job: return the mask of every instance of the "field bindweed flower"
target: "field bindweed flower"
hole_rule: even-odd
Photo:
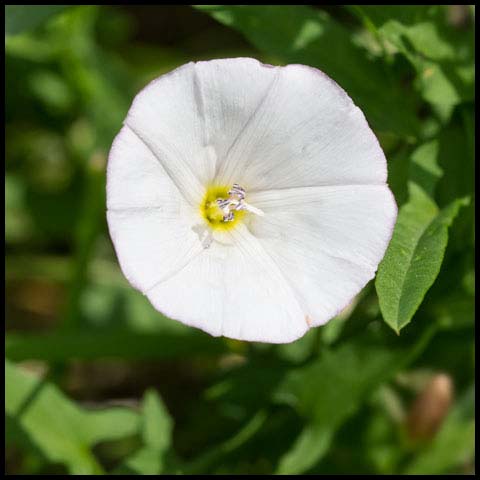
[[[250,341],[288,343],[302,336],[311,327],[324,324],[342,310],[374,275],[391,237],[398,209],[387,185],[386,157],[361,111],[334,81],[317,69],[301,65],[273,67],[246,57],[189,63],[151,82],[136,96],[109,155],[107,185],[107,218],[111,235],[122,270],[131,284],[145,294],[156,309],[174,319],[216,335]]]

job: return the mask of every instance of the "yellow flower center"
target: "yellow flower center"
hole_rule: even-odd
[[[229,193],[231,187],[218,185],[213,185],[208,187],[205,195],[200,205],[200,212],[202,216],[212,228],[217,229],[229,230],[235,227],[244,216],[246,211],[242,209],[232,211],[233,217],[229,220],[225,220],[225,209],[222,209],[218,201],[219,200],[223,200],[227,201],[232,197]]]

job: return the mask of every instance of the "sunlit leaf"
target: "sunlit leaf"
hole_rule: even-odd
[[[142,434],[145,444],[161,453],[165,452],[170,445],[173,425],[168,412],[160,398],[154,390],[150,390],[145,393],[143,404]]]
[[[453,6],[416,6],[393,8],[389,6],[363,6],[358,8],[362,15],[374,24],[376,33],[381,40],[394,47],[409,60],[417,73],[416,84],[424,99],[433,106],[437,114],[445,122],[450,118],[454,107],[463,101],[470,101],[474,99],[474,42],[473,29],[455,29],[448,19],[450,14],[447,9],[452,7]]]
[[[418,185],[410,183],[410,200],[400,211],[390,244],[384,258],[379,267],[375,283],[382,313],[386,323],[398,333],[403,327],[409,323],[438,274],[440,270],[448,239],[448,229],[461,207],[468,204],[468,199],[458,199],[440,212],[436,205]]]
[[[102,474],[102,469],[90,448],[99,441],[118,438],[136,433],[139,427],[139,415],[134,411],[119,407],[96,411],[89,411],[81,408],[71,401],[52,384],[24,371],[7,360],[5,364],[6,404],[6,413],[12,422],[26,434],[34,445],[51,461],[66,464],[72,474]]]
[[[324,71],[343,87],[365,113],[374,128],[383,131],[393,131],[397,134],[415,135],[417,123],[412,99],[391,76],[386,75],[382,65],[367,58],[364,52],[353,43],[349,30],[328,15],[325,11],[315,10],[306,6],[220,6],[195,6],[211,15],[219,21],[242,32],[251,43],[261,51],[272,56],[282,63],[302,63],[316,67]]]
[[[116,470],[116,473],[133,473],[147,475],[162,474],[164,463],[164,456],[171,443],[171,439],[173,423],[161,399],[154,390],[148,390],[145,394],[142,407],[141,428],[141,433],[143,442],[143,446],[126,459]]]

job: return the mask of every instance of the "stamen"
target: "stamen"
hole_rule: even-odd
[[[239,185],[237,184],[233,184],[232,189],[228,191],[228,195],[231,196],[238,196],[240,200],[243,200],[245,197],[245,189]]]
[[[223,213],[223,222],[230,222],[234,220],[234,211],[246,210],[261,216],[265,215],[263,211],[251,205],[244,201],[245,195],[245,189],[239,185],[235,183],[228,192],[229,197],[227,199],[219,198],[215,201]]]

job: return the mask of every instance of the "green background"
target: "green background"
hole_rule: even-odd
[[[368,7],[244,6],[76,6],[6,6],[6,381],[6,472],[12,474],[99,473],[295,473],[473,473],[474,461],[474,6],[372,6]],[[288,345],[269,345],[218,339],[163,317],[121,275],[108,233],[105,218],[105,169],[108,150],[136,93],[150,80],[188,61],[249,55],[269,64],[302,63],[320,68],[338,82],[364,112],[387,155],[390,185],[400,209],[394,235],[376,277],[337,318]],[[447,379],[447,390],[434,387],[437,378]]]

